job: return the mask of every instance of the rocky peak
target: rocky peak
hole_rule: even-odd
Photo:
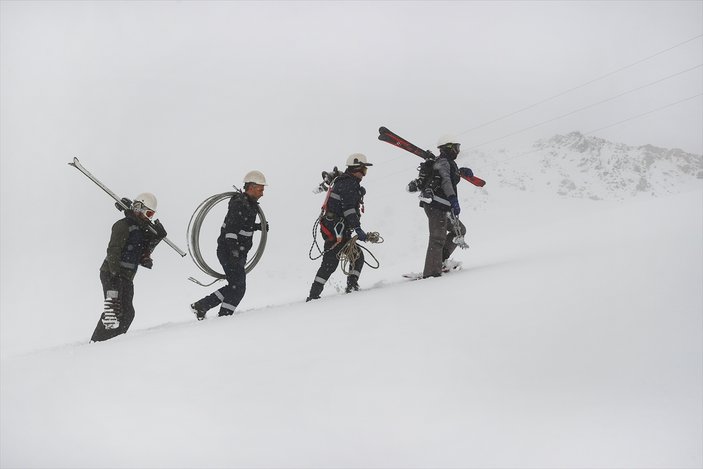
[[[559,135],[534,143],[532,151],[512,155],[506,150],[507,159],[488,158],[489,165],[494,166],[497,175],[503,184],[523,190],[535,190],[548,189],[562,196],[598,199],[622,199],[643,194],[656,196],[685,191],[703,185],[703,155],[690,154],[679,149],[669,149],[648,145],[634,147],[592,136],[587,136],[577,131]]]

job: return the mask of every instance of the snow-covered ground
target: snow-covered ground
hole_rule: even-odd
[[[597,467],[700,468],[703,464],[703,191],[615,202],[557,198],[490,187],[480,190],[462,182],[463,217],[469,228],[470,250],[455,252],[464,269],[434,280],[407,281],[400,274],[421,269],[426,237],[425,220],[412,195],[384,198],[382,189],[369,190],[366,229],[380,231],[386,243],[369,246],[381,263],[380,270],[365,269],[360,282],[364,291],[346,296],[334,290],[344,279],[336,272],[320,301],[303,302],[318,263],[306,261],[300,250],[272,242],[260,266],[249,275],[249,290],[238,316],[194,321],[185,305],[210,289],[164,285],[174,295],[156,300],[159,271],[139,273],[136,283],[137,320],[128,334],[102,344],[75,343],[3,358],[0,387],[2,448],[0,462],[2,468],[303,467],[307,468],[520,467]],[[262,201],[275,231],[284,229],[276,220],[275,188]],[[85,291],[97,308],[84,333],[86,340],[99,309],[99,292]],[[166,264],[176,256],[160,246],[159,258]]]

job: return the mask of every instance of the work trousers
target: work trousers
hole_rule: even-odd
[[[423,277],[440,276],[442,272],[442,265],[445,260],[448,259],[457,247],[453,240],[456,235],[448,218],[448,212],[444,210],[425,205],[424,208],[428,220],[429,232],[429,240],[426,255],[423,273]],[[462,236],[466,234],[466,227],[459,221]]]
[[[322,258],[322,262],[316,274],[310,290],[310,298],[319,298],[329,277],[335,272],[339,264],[339,260],[338,255],[350,238],[346,236],[339,243],[335,245],[337,239],[326,239],[324,246],[325,253]],[[347,279],[347,285],[356,284],[364,264],[364,258],[363,251],[359,250],[359,257],[355,262]]]
[[[241,254],[240,257],[236,257],[230,252],[223,248],[218,248],[217,253],[218,259],[223,267],[226,278],[228,284],[209,295],[198,301],[195,305],[199,310],[206,311],[220,305],[219,316],[228,316],[234,314],[236,308],[244,297],[246,290],[246,274],[245,270],[246,262],[246,254]]]

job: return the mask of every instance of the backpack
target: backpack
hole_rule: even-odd
[[[415,181],[416,181],[417,189],[421,191],[425,189],[430,189],[434,190],[438,186],[440,177],[435,171],[434,166],[436,159],[434,158],[426,158],[418,167],[418,176]]]

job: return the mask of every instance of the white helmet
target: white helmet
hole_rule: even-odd
[[[368,163],[367,159],[365,155],[360,153],[355,153],[350,155],[347,159],[346,163],[347,167],[372,166],[372,164]]]
[[[252,183],[265,186],[267,185],[265,175],[261,172],[256,170],[252,170],[245,175],[243,179],[243,183]]]
[[[438,148],[448,144],[454,144],[458,143],[455,137],[451,135],[447,134],[440,137],[437,142],[437,146]]]
[[[157,207],[157,200],[154,194],[150,193],[141,193],[135,198],[133,202],[135,204],[140,202],[141,206],[153,211],[156,211]]]

